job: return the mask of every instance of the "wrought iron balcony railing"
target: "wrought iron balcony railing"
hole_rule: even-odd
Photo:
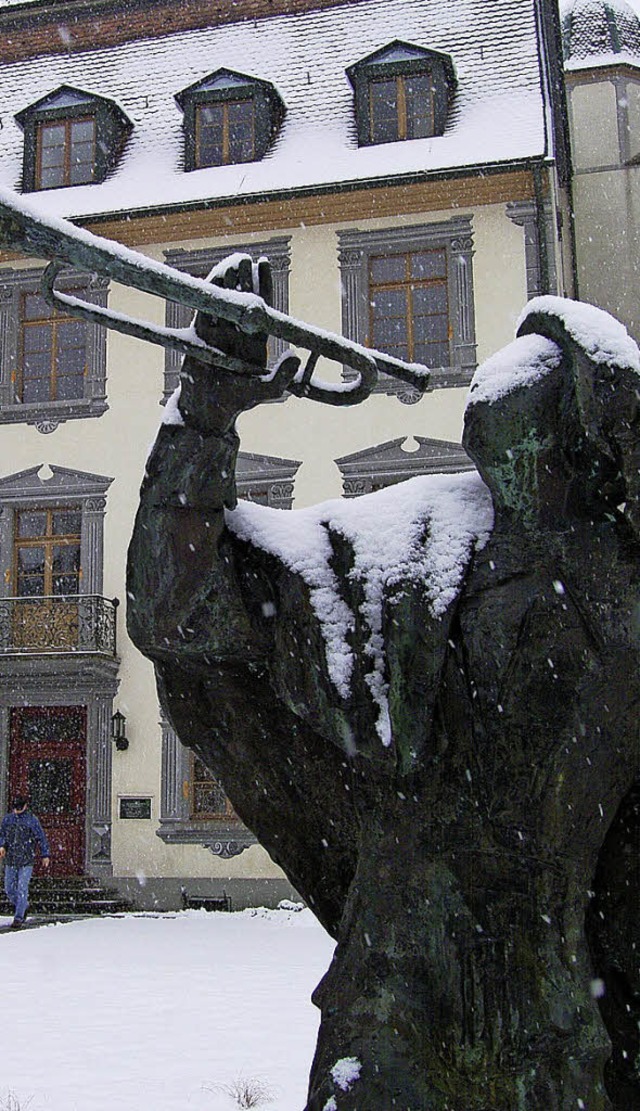
[[[95,653],[116,656],[116,613],[119,599],[108,599],[98,595],[59,595],[61,596],[12,597],[0,599],[0,655],[58,653]]]

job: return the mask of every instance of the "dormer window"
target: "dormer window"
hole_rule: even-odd
[[[359,146],[429,137],[442,134],[445,129],[449,103],[455,89],[455,71],[450,57],[439,52],[396,41],[388,46],[363,59],[346,71],[354,88],[356,120]]]
[[[35,189],[44,189],[88,183],[94,180],[95,166],[95,119],[91,117],[71,119],[48,123],[42,122],[37,124],[36,178]]]
[[[115,103],[104,98],[62,85],[56,91],[17,114],[16,119],[25,134],[23,178],[24,191],[44,190],[102,181],[116,164],[126,139],[132,128],[131,123]]]
[[[255,110],[253,97],[245,99],[227,100],[209,104],[196,105],[195,163],[198,168],[253,161],[255,157]]]
[[[254,161],[262,158],[277,133],[285,113],[285,107],[278,93],[270,83],[227,70],[220,70],[178,94],[176,100],[184,114],[185,152],[185,170],[191,170]]]

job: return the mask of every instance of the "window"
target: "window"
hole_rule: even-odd
[[[194,251],[170,250],[165,252],[165,260],[171,266],[194,276],[204,278],[226,257],[236,252],[250,254],[254,260],[267,256],[271,265],[273,287],[273,307],[285,314],[289,311],[290,238],[282,236],[261,242],[255,242],[244,245],[231,244],[220,247]],[[165,398],[171,395],[177,386],[182,356],[180,352],[166,348],[165,353],[165,373],[164,394]],[[193,315],[192,310],[169,300],[166,304],[166,325],[174,329],[188,326]],[[268,345],[268,365],[272,366],[288,347],[287,342],[270,337]]]
[[[354,89],[356,122],[359,145],[377,144],[436,136],[444,133],[450,102],[456,86],[455,72],[450,56],[439,52],[397,41],[361,60],[346,71]]]
[[[347,337],[396,357],[424,363],[432,370],[432,385],[439,386],[468,384],[476,366],[472,270],[473,246],[471,220],[465,216],[447,222],[372,232],[352,231],[338,233],[343,296],[343,331]],[[407,384],[382,374],[377,390],[395,394],[404,402],[418,401],[420,395]]]
[[[400,359],[422,363],[431,367],[448,366],[451,329],[449,318],[446,251],[440,248],[421,252],[411,251],[395,254],[371,255],[369,261],[370,316],[368,333],[372,346]]]
[[[434,118],[433,89],[430,76],[425,74],[412,76],[400,75],[388,78],[372,79],[369,84],[369,108],[371,143],[379,143],[427,137],[434,134]]]
[[[87,358],[87,323],[50,307],[41,295],[34,292],[24,292],[20,298],[20,353],[16,386],[17,399],[23,404],[76,400],[83,397]]]
[[[228,100],[212,104],[201,104],[196,107],[196,144],[195,161],[198,168],[251,161],[255,158],[255,115],[253,98],[240,100]]]
[[[0,270],[0,423],[23,421],[35,425],[41,432],[52,432],[63,420],[99,415],[106,410],[106,330],[99,325],[79,320],[50,307],[38,292],[42,270],[7,270]],[[106,306],[108,280],[91,275],[75,273],[66,277],[62,273],[57,281],[60,288],[95,304]]]
[[[222,787],[198,757],[191,753],[191,818],[196,819],[221,819],[235,821],[239,820]]]
[[[15,515],[14,565],[16,597],[28,597],[79,594],[80,576],[80,547],[81,513],[76,507],[18,510]]]
[[[36,189],[43,189],[80,184],[93,181],[95,168],[95,120],[91,118],[71,119],[53,123],[38,123],[37,128],[37,146]]]
[[[102,181],[115,166],[132,129],[132,123],[115,103],[107,99],[67,86],[62,86],[15,116],[17,122],[24,132],[23,189],[29,191],[66,187]]]
[[[115,656],[115,603],[102,597],[103,523],[109,479],[55,467],[47,474],[39,466],[0,481],[0,559],[8,571],[0,591],[0,656],[21,653],[89,652]]]
[[[285,106],[276,90],[270,83],[225,69],[221,69],[176,95],[176,100],[184,115],[185,155],[185,170],[192,170],[247,162],[262,159],[276,135],[285,115]]]
[[[12,644],[17,650],[42,651],[75,650],[78,640],[80,614],[77,597],[80,592],[81,511],[73,508],[42,508],[16,511],[14,515],[14,576],[13,589],[16,600],[12,607]]]

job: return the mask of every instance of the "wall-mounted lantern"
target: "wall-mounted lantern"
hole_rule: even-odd
[[[129,746],[129,741],[127,737],[125,728],[126,724],[126,717],[117,709],[111,718],[112,726],[112,738],[115,743],[116,747],[119,751],[125,751]]]

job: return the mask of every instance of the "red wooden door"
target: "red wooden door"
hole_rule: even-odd
[[[30,807],[40,820],[49,840],[51,855],[50,875],[83,875],[85,859],[86,771],[86,707],[22,707],[11,709],[9,772],[10,797],[25,793],[30,801]],[[36,873],[43,872],[38,863]]]

